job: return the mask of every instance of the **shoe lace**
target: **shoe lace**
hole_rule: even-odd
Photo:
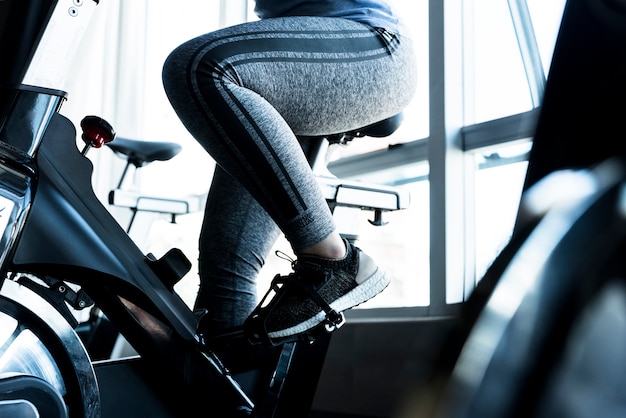
[[[295,265],[297,264],[297,260],[292,258],[291,256],[284,252],[280,250],[276,250],[275,253],[276,256],[281,259],[290,262],[293,269],[294,268],[295,270]]]
[[[304,262],[298,259],[293,258],[287,254],[280,250],[276,250],[275,255],[279,258],[290,262],[293,272],[286,276],[281,276],[280,281],[293,278],[305,283],[313,284],[322,283],[326,281],[332,277],[332,269],[323,267],[314,263]],[[279,280],[278,275],[273,280]]]

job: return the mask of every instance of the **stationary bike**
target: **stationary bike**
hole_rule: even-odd
[[[0,27],[0,53],[13,65],[2,69],[0,105],[0,415],[16,417],[58,417],[143,416],[160,417],[189,416],[200,411],[218,416],[292,417],[305,416],[310,408],[327,341],[343,319],[343,315],[329,317],[316,328],[293,339],[267,344],[267,353],[256,367],[232,373],[200,330],[200,320],[174,291],[174,285],[190,268],[189,261],[179,249],[172,249],[160,258],[144,254],[94,195],[91,184],[92,164],[84,155],[113,141],[116,133],[110,124],[97,116],[86,116],[81,123],[83,149],[76,148],[77,128],[59,112],[67,94],[56,88],[54,65],[60,49],[50,47],[59,36],[79,37],[98,1],[61,0],[44,2],[0,1],[0,12],[10,14]],[[95,305],[137,351],[138,356],[119,360],[94,360],[76,329],[82,324],[79,313]],[[250,344],[245,333],[223,336],[227,344]]]

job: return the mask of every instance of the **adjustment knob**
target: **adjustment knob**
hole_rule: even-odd
[[[105,120],[97,116],[86,116],[80,123],[83,133],[81,137],[86,145],[82,152],[84,156],[91,147],[99,148],[115,139],[115,132],[112,126]]]

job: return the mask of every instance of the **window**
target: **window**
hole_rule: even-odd
[[[405,213],[409,219],[396,215],[404,225],[380,240],[388,248],[406,248],[406,252],[396,251],[406,258],[382,257],[411,268],[392,269],[395,278],[386,294],[376,298],[376,303],[389,307],[429,305],[441,298],[448,304],[464,300],[509,238],[514,224],[526,169],[526,162],[536,115],[534,109],[538,106],[565,1],[546,2],[517,0],[465,0],[461,12],[463,24],[444,28],[446,34],[456,31],[462,45],[458,50],[463,56],[457,58],[462,64],[462,91],[455,91],[444,99],[462,101],[463,144],[465,168],[457,168],[464,180],[466,190],[448,191],[458,196],[459,207],[441,209],[440,213],[430,213],[430,207],[442,208],[438,202],[431,202],[429,163],[441,164],[431,158],[441,157],[428,152],[416,153],[416,160],[402,165],[402,149],[391,156],[374,148],[365,149],[369,156],[354,157],[356,150],[347,151],[333,166],[361,179],[402,183],[411,189],[413,206]],[[451,221],[447,217],[450,212],[456,212],[463,221],[463,231],[454,231],[448,239],[457,240],[465,234],[464,249],[459,253],[442,254],[430,247],[432,238],[425,233],[438,234],[437,223]],[[428,3],[424,1],[410,4],[419,10],[402,15],[412,28],[424,28],[423,22],[416,20],[428,13]],[[433,138],[429,127],[411,140],[401,140],[407,153],[430,141],[442,141],[444,138]],[[376,167],[385,159],[389,160],[387,169],[367,173],[361,172],[355,162],[360,161],[363,166]],[[431,270],[431,262],[457,266],[450,269],[442,268],[449,277],[429,277],[443,270]],[[437,294],[430,284],[439,280],[447,280],[447,292]],[[420,106],[405,111],[409,120],[418,120],[429,111],[418,114]],[[431,39],[426,49],[444,44],[441,40]],[[429,26],[435,24],[429,34],[437,36],[437,22],[426,22]],[[417,49],[428,34],[419,32]],[[429,97],[431,107],[444,98]],[[428,74],[426,63],[421,62],[421,75]],[[458,184],[436,179],[436,184]],[[429,267],[417,266],[416,262],[427,262]],[[417,166],[422,167],[420,175],[414,174]],[[431,96],[427,86],[421,90]],[[423,53],[422,59],[428,60],[429,54]],[[468,276],[454,278],[456,274]],[[377,240],[373,235],[366,239]]]
[[[468,125],[527,111],[539,104],[540,97],[533,98],[534,83],[544,83],[548,69],[565,0],[547,2],[516,0],[465,0],[464,56],[465,66],[465,124]]]
[[[516,36],[507,0],[466,0],[464,10],[464,39],[465,87],[464,123],[467,125],[499,118],[532,109],[532,103]]]
[[[510,145],[504,144],[494,149],[473,153],[476,173],[474,184],[475,218],[475,279],[480,279],[491,263],[509,240],[512,232],[522,191],[523,183],[527,165],[527,158],[531,144],[529,140],[524,142]]]
[[[532,97],[533,83],[544,83],[549,66],[564,6],[565,0],[549,2],[514,0],[472,1],[476,7],[465,17],[473,22],[467,25],[475,29],[475,36],[470,37],[465,49],[466,56],[473,56],[471,69],[465,68],[469,87],[466,96],[472,97],[466,101],[466,121],[468,125],[495,120],[528,111],[536,105]],[[502,145],[479,150],[471,153],[476,172],[473,186],[474,240],[469,242],[475,247],[474,283],[481,278],[486,269],[509,239],[514,224],[525,174],[527,157],[532,137],[509,144],[514,126],[509,125],[507,130],[500,130],[496,123],[484,123],[484,136],[501,136],[500,141]],[[540,65],[523,62],[521,52],[525,48],[536,49],[526,53],[526,60],[538,59]],[[528,39],[517,39],[525,35]],[[542,91],[543,85],[538,87]]]

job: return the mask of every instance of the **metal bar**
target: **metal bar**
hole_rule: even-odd
[[[526,0],[508,0],[509,7],[517,40],[527,79],[533,107],[540,106],[544,93],[546,79],[539,50]]]

